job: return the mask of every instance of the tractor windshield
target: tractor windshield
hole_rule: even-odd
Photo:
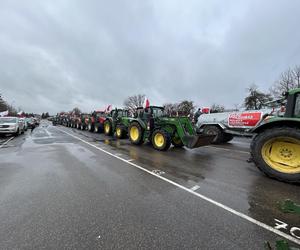
[[[295,102],[294,115],[296,117],[300,117],[300,94],[297,94]]]
[[[159,108],[155,107],[156,108],[152,108],[152,113],[154,118],[161,117],[165,115],[165,113],[163,108]]]

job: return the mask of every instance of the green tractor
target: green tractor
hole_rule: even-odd
[[[285,94],[285,98],[282,100],[285,104],[284,112],[274,115],[266,117],[252,132],[257,134],[253,138],[251,145],[251,160],[255,163],[258,168],[268,176],[276,179],[282,181],[294,183],[300,183],[300,87],[289,91]]]
[[[152,144],[155,149],[163,151],[168,149],[172,143],[176,147],[181,147],[185,146],[189,148],[194,148],[210,144],[214,138],[214,135],[197,134],[191,122],[188,117],[171,117],[165,114],[163,107],[153,106],[148,107],[150,108],[137,108],[135,118],[131,118],[130,123],[128,129],[129,138],[131,142],[136,145],[142,144],[145,140],[149,140]]]
[[[115,134],[116,132],[116,137],[119,139],[125,138],[127,135],[128,127],[131,119],[132,119],[129,115],[129,111],[125,109],[115,109],[110,112],[110,113],[106,118],[104,122],[104,131],[105,135],[111,136]]]

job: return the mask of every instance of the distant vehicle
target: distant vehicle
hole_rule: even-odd
[[[28,127],[28,120],[27,122],[26,118],[19,118],[21,122],[22,121],[24,124],[24,131],[27,131]]]
[[[26,121],[28,125],[28,128],[32,128],[35,127],[35,123],[32,117],[30,118],[25,118]]]
[[[11,134],[18,135],[22,133],[24,133],[24,122],[18,118],[16,117],[0,117],[0,134]]]

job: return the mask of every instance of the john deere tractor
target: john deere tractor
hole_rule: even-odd
[[[149,140],[152,144],[155,149],[160,150],[166,150],[170,147],[171,143],[176,147],[181,147],[185,146],[189,148],[194,148],[210,144],[214,138],[214,135],[203,135],[197,134],[191,122],[188,117],[171,117],[165,114],[163,107],[153,106],[148,107],[150,108],[138,108],[136,112],[135,118],[131,119],[128,130],[129,136],[131,143],[138,145],[142,144],[145,140]]]
[[[113,133],[116,133],[116,137],[120,139],[125,138],[127,135],[128,127],[131,119],[132,119],[129,115],[129,114],[128,110],[122,109],[113,109],[107,117],[104,123],[104,134],[110,136],[115,134]]]
[[[256,133],[251,144],[251,153],[252,159],[258,168],[268,176],[283,181],[295,183],[300,183],[300,88],[297,88],[285,93],[285,110],[283,114],[279,113],[271,116],[267,116],[252,132]]]

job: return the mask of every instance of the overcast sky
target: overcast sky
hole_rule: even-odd
[[[108,1],[42,0],[30,1],[0,0],[0,91],[6,100],[30,112],[55,112],[71,109],[76,106],[86,111],[100,108],[108,104],[121,105],[127,96],[144,92],[152,105],[160,105],[166,102],[176,102],[186,99],[192,99],[197,106],[207,106],[215,102],[231,107],[235,104],[242,103],[247,87],[254,82],[263,90],[267,90],[283,70],[300,62],[300,0],[243,0],[239,1],[193,0],[132,0]]]

